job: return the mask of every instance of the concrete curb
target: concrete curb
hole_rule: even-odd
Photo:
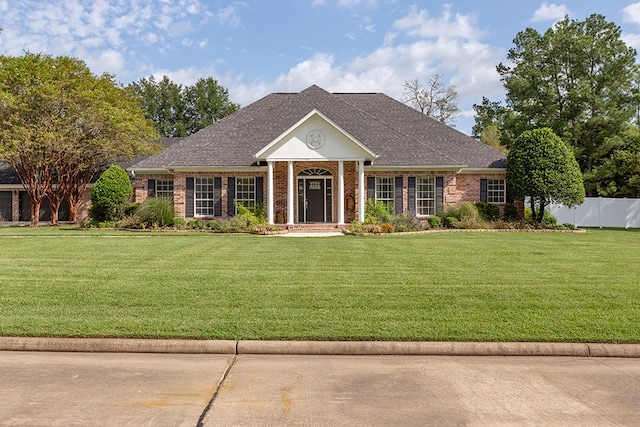
[[[228,340],[191,340],[157,339],[129,339],[99,338],[48,338],[26,337],[0,337],[0,351],[37,351],[60,352],[103,352],[108,353],[113,352],[136,353],[178,353],[201,354],[234,354],[236,350],[236,341]]]
[[[0,337],[0,351],[91,352],[156,353],[211,354],[335,355],[419,355],[464,356],[554,356],[640,358],[640,344],[620,344],[533,342],[410,342],[388,341],[302,341],[214,340],[139,339],[91,338]]]
[[[589,350],[586,344],[558,343],[524,343],[518,342],[512,343],[490,342],[409,342],[353,341],[238,341],[238,354],[296,354],[319,355],[437,355],[470,356],[576,356],[589,357]]]

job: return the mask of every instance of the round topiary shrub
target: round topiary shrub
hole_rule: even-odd
[[[91,196],[91,205],[89,212],[91,218],[99,222],[112,221],[117,221],[123,218],[133,191],[128,174],[121,166],[113,165],[102,174],[92,187]]]

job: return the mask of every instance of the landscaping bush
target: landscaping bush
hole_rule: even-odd
[[[364,224],[362,230],[363,233],[381,234],[382,232],[382,225],[377,223],[374,224],[372,223],[368,224]]]
[[[486,221],[492,221],[490,222],[496,221],[500,219],[500,209],[499,205],[493,203],[481,202],[477,202],[475,205],[482,219]]]
[[[380,225],[381,231],[383,233],[394,233],[396,230],[393,224],[389,223],[384,223]]]
[[[363,226],[365,225],[357,220],[353,220],[349,225],[345,227],[346,231],[351,232],[349,233],[359,234],[363,232]]]
[[[261,205],[257,205],[255,209],[250,209],[245,206],[234,201],[235,206],[238,214],[228,220],[231,232],[251,232],[259,224],[266,224],[266,215],[264,214],[264,210]]]
[[[445,211],[444,216],[445,214],[444,226],[450,228],[486,228],[486,224],[483,223],[479,212],[475,205],[469,202],[463,202],[463,203],[453,206],[448,207]],[[448,218],[455,218],[456,221],[453,221]]]
[[[365,224],[372,224],[379,223],[390,222],[391,212],[388,210],[387,205],[380,201],[376,201],[370,197],[366,202],[365,209]]]
[[[393,226],[396,232],[404,232],[417,231],[421,230],[420,222],[417,219],[411,212],[404,212],[390,217],[390,222]]]
[[[554,215],[549,212],[545,210],[544,212],[542,221],[538,224],[536,228],[544,228],[542,229],[550,228],[554,228],[557,223],[557,219]],[[532,212],[530,208],[526,207],[524,211],[524,218],[525,222],[533,224],[535,222],[533,219]]]
[[[444,218],[444,226],[447,228],[456,228],[459,222],[458,218],[454,216],[448,216]]]
[[[146,226],[137,214],[126,216],[116,224],[118,228],[133,229],[138,229],[143,228]]]
[[[189,229],[199,229],[204,230],[206,227],[205,222],[201,219],[194,218],[187,221],[186,226]]]
[[[207,229],[209,229],[215,231],[219,231],[220,229],[220,221],[214,220],[209,220],[206,225]]]
[[[503,216],[505,221],[517,221],[519,218],[518,212],[516,206],[513,204],[508,204],[504,205],[504,212]]]
[[[125,170],[121,166],[113,165],[106,170],[98,179],[92,187],[91,196],[91,201],[92,205],[89,209],[89,214],[91,218],[99,223],[117,221],[123,218],[130,198],[133,192],[129,177]]]
[[[172,221],[172,224],[174,228],[178,229],[182,229],[186,227],[186,222],[184,218],[180,217],[174,217]]]
[[[498,220],[493,223],[493,227],[496,229],[513,229],[514,227],[512,223],[502,220]]]
[[[146,226],[157,227],[167,227],[173,225],[174,211],[174,204],[172,199],[164,197],[151,198],[147,198],[139,207],[136,214]]]
[[[430,227],[433,228],[440,228],[442,225],[442,221],[441,217],[437,216],[429,216],[427,220]]]

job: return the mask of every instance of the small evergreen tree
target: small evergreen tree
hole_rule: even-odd
[[[579,205],[584,202],[585,192],[582,175],[578,164],[573,154],[561,139],[549,128],[543,128],[523,132],[515,141],[507,157],[507,187],[514,198],[519,199],[530,198],[530,206],[532,213],[532,219],[536,222],[543,222],[545,206],[552,202],[561,203],[567,206]]]
[[[90,215],[92,219],[98,222],[109,221],[116,221],[124,217],[124,213],[133,192],[129,177],[125,170],[121,166],[113,165],[102,174],[92,187]]]

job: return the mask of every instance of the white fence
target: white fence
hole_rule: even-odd
[[[582,205],[571,208],[566,207],[562,205],[552,205],[546,208],[557,218],[559,224],[566,223],[571,223],[581,227],[610,227],[633,228],[640,228],[640,199],[634,199],[624,198],[620,199],[612,198],[592,197],[594,198],[586,198]]]

